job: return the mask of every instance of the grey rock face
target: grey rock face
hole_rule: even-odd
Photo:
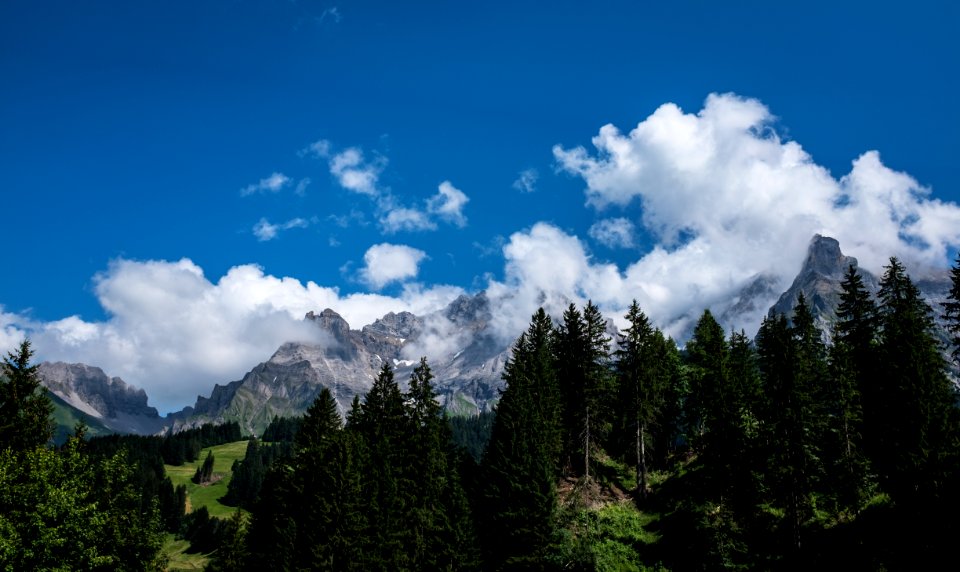
[[[875,298],[879,290],[879,279],[871,273],[858,267],[856,258],[843,255],[838,241],[832,238],[816,235],[812,241],[802,269],[790,287],[770,310],[768,315],[772,316],[782,313],[789,318],[792,314],[800,293],[803,293],[819,327],[828,341],[837,318],[836,311],[840,302],[841,284],[849,266],[853,266],[862,279],[866,288]],[[936,333],[943,343],[947,341],[945,325],[942,319],[942,304],[948,297],[951,284],[949,270],[929,270],[923,274],[910,276],[931,308],[938,328]]]
[[[435,377],[434,383],[440,400],[450,411],[469,414],[491,408],[500,395],[502,369],[509,353],[488,330],[491,313],[489,302],[483,293],[476,296],[462,296],[438,313],[421,317],[408,312],[390,313],[359,330],[351,329],[348,323],[333,310],[326,309],[319,313],[309,312],[305,318],[330,335],[327,342],[322,344],[287,343],[282,345],[269,360],[255,367],[240,380],[215,387],[209,397],[198,397],[196,404],[175,415],[174,431],[208,422],[239,421],[245,431],[259,434],[274,416],[298,415],[304,412],[324,387],[330,388],[342,415],[349,411],[354,398],[363,396],[368,392],[384,363],[394,366],[396,378],[403,388],[418,360],[408,353],[431,347],[425,340],[431,336],[464,342],[449,355],[426,356]]]
[[[100,368],[78,363],[70,364],[59,362],[46,362],[39,365],[38,373],[45,387],[71,406],[98,419],[107,427],[115,431],[141,433],[149,434],[162,430],[165,422],[159,415],[156,409],[147,405],[147,396],[144,390],[131,386],[118,377],[109,377]]]
[[[875,294],[878,288],[878,281],[872,274],[858,267],[856,258],[843,255],[838,241],[832,238],[816,235],[811,242],[804,264],[788,290],[783,293],[768,313],[770,317],[780,314],[790,317],[802,292],[817,322],[818,327],[828,336],[836,319],[836,309],[840,302],[841,284],[849,267],[853,266],[870,292]]]

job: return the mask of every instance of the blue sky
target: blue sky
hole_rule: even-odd
[[[445,3],[351,2],[59,2],[11,0],[0,5],[0,169],[7,254],[0,289],[0,342],[31,334],[43,358],[89,361],[146,388],[163,406],[181,405],[204,384],[233,380],[292,330],[278,322],[274,334],[249,334],[276,313],[293,315],[322,302],[338,303],[354,327],[387,308],[429,311],[461,291],[507,292],[555,285],[568,299],[598,299],[612,316],[636,296],[665,328],[725,299],[759,272],[789,278],[812,231],[843,235],[841,246],[874,267],[891,253],[921,264],[946,265],[956,253],[960,171],[956,159],[959,9],[951,2],[876,3],[664,2]],[[190,329],[233,328],[245,334],[196,342],[204,349],[242,341],[244,361],[229,353],[216,368],[142,329],[177,337],[183,327],[162,322],[190,306]],[[767,246],[749,261],[718,255],[744,242]],[[529,304],[516,304],[504,336],[528,317]],[[694,294],[670,298],[671,280],[695,283]],[[157,377],[164,367],[187,379],[175,389]],[[148,340],[165,355],[145,360]],[[228,311],[246,316],[241,322],[219,322]],[[788,220],[798,231],[778,235]],[[688,277],[690,266],[709,269]]]

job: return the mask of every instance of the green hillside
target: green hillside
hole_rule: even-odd
[[[73,434],[76,424],[81,420],[88,426],[87,437],[99,436],[114,433],[97,419],[73,407],[51,392],[47,393],[54,406],[53,417],[55,424],[54,442],[59,445],[66,441],[67,437]]]
[[[174,534],[167,533],[163,549],[163,553],[167,556],[168,560],[166,568],[167,572],[198,571],[202,570],[206,567],[210,560],[209,556],[203,554],[189,553],[189,541],[176,538]]]
[[[202,506],[206,506],[211,516],[222,518],[229,518],[236,509],[222,504],[217,500],[226,494],[228,484],[232,475],[231,469],[234,461],[244,457],[248,441],[243,440],[203,449],[197,460],[180,466],[165,465],[165,471],[175,486],[183,484],[187,487],[187,502],[188,512]],[[193,483],[191,479],[196,471],[206,457],[208,452],[212,452],[214,459],[214,474],[221,476],[219,480],[207,485],[198,485]]]

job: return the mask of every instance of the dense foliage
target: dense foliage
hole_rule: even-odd
[[[105,457],[90,455],[83,440],[84,426],[78,426],[75,436],[59,449],[48,448],[47,443],[52,435],[51,404],[40,386],[36,367],[29,364],[31,353],[29,341],[24,341],[17,352],[7,355],[0,380],[0,487],[0,570],[157,570],[163,563],[159,553],[162,542],[160,513],[156,500],[144,504],[133,467],[123,451]]]
[[[890,259],[875,299],[852,266],[842,284],[836,322],[826,337],[803,295],[789,316],[769,315],[752,341],[742,332],[726,333],[708,310],[700,317],[683,351],[651,324],[636,302],[629,307],[621,330],[613,337],[595,305],[569,306],[558,324],[540,309],[512,348],[495,414],[448,421],[436,400],[429,364],[422,359],[404,393],[386,363],[364,400],[355,399],[344,423],[330,390],[323,389],[302,419],[274,419],[260,440],[250,439],[244,459],[235,463],[225,502],[250,510],[226,520],[212,518],[204,507],[184,515],[184,491],[163,477],[163,462],[197,457],[201,447],[239,438],[239,426],[207,427],[165,437],[74,438],[60,451],[45,448],[44,409],[24,397],[41,398],[29,366],[28,344],[5,365],[2,410],[33,429],[15,432],[5,417],[0,458],[0,564],[13,569],[41,568],[59,560],[87,568],[149,568],[157,565],[158,530],[177,531],[199,551],[212,553],[211,570],[408,570],[877,569],[925,569],[949,560],[960,501],[960,422],[956,391],[934,329],[933,313],[897,259]],[[960,316],[960,270],[954,269],[954,288],[943,314],[955,337]],[[212,476],[212,455],[197,471],[200,482]]]

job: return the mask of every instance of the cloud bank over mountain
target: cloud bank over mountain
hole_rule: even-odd
[[[721,308],[761,274],[786,287],[800,267],[811,237],[817,233],[837,238],[846,253],[857,257],[865,268],[877,273],[890,255],[898,255],[914,268],[949,265],[950,250],[960,244],[960,206],[936,199],[910,175],[886,167],[875,150],[854,158],[850,172],[838,177],[816,163],[800,144],[776,133],[776,118],[761,102],[731,94],[713,94],[698,113],[688,113],[669,102],[626,133],[606,124],[592,140],[592,147],[555,145],[553,152],[560,175],[577,177],[585,183],[586,215],[599,221],[579,235],[544,221],[514,232],[502,247],[503,273],[486,279],[484,288],[492,304],[494,330],[507,345],[526,325],[532,312],[542,304],[557,316],[568,303],[594,300],[609,317],[618,319],[633,298],[667,333],[681,334],[705,307]],[[416,283],[420,269],[435,253],[372,240],[359,277],[373,292],[396,283],[394,296],[363,292],[342,294],[338,289],[265,274],[257,265],[236,266],[213,282],[189,258],[174,262],[118,260],[94,279],[94,292],[109,318],[92,323],[75,316],[44,324],[0,310],[0,344],[6,349],[28,332],[42,360],[84,361],[146,389],[161,411],[181,407],[215,383],[233,380],[270,355],[283,341],[327,342],[301,320],[305,313],[332,307],[356,329],[393,310],[423,315],[439,310],[464,291],[461,287]],[[307,151],[329,162],[330,171],[344,188],[366,196],[389,196],[377,180],[384,161],[366,159],[357,148],[332,153],[329,144],[321,140]],[[383,208],[380,215],[420,213],[462,227],[467,195],[446,181],[422,209]],[[430,356],[454,351],[441,319],[436,317],[418,349]],[[613,248],[636,248],[637,259],[622,266],[596,258],[590,244]],[[759,316],[775,300],[726,326],[755,331]],[[384,231],[417,230],[406,218]],[[267,178],[250,192],[275,191]],[[646,249],[637,237],[642,232],[654,240]],[[534,175],[518,188],[532,192]],[[641,216],[628,218],[638,205]]]

